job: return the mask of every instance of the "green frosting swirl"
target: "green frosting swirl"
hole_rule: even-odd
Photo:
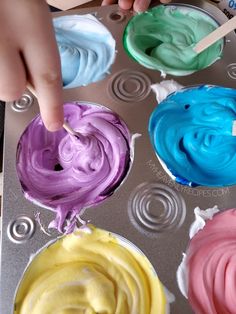
[[[180,6],[168,5],[166,6],[160,5],[148,11],[133,17],[128,24],[124,33],[124,46],[127,52],[138,62],[145,67],[158,70],[162,72],[178,76],[187,75],[199,70],[207,67],[220,58],[223,44],[223,40],[220,40],[210,47],[198,55],[193,50],[195,44],[208,34],[218,27],[218,24],[209,16],[200,10],[185,6]]]

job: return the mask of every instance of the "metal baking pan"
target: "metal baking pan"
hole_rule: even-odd
[[[160,72],[144,68],[129,57],[124,50],[122,40],[124,29],[133,12],[125,12],[114,6],[80,9],[67,12],[54,13],[54,16],[91,13],[96,15],[111,32],[116,40],[117,55],[110,74],[103,80],[84,87],[64,90],[64,101],[80,101],[91,102],[103,105],[117,112],[124,120],[132,133],[138,133],[142,136],[137,138],[135,144],[134,162],[127,178],[115,193],[97,206],[86,209],[82,218],[97,226],[121,235],[134,243],[147,255],[164,285],[175,295],[176,300],[171,306],[171,312],[177,314],[187,314],[192,313],[187,301],[181,294],[177,286],[176,277],[176,271],[188,242],[188,233],[189,227],[194,217],[193,210],[197,205],[203,209],[217,205],[221,208],[235,207],[236,198],[236,187],[216,188],[201,187],[193,188],[180,185],[172,181],[162,168],[156,157],[150,142],[148,131],[148,123],[150,115],[156,105],[155,95],[151,91],[150,85],[162,81]],[[14,298],[17,286],[28,263],[30,257],[49,242],[59,235],[54,231],[50,237],[43,232],[34,217],[39,211],[42,224],[46,229],[53,217],[53,213],[30,202],[24,198],[16,171],[16,150],[19,139],[25,128],[38,112],[37,99],[27,90],[20,101],[6,104],[3,165],[4,176],[2,206],[1,265],[0,314],[13,314]],[[236,78],[236,36],[234,32],[226,37],[223,57],[211,66],[192,75],[176,78],[168,75],[166,79],[174,79],[184,86],[200,84],[212,84],[235,88]],[[191,1],[191,6],[196,6],[206,11],[221,24],[227,20],[224,14],[216,7],[204,1]],[[185,3],[182,1],[175,1],[176,5]]]

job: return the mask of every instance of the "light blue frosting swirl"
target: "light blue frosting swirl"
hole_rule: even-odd
[[[220,186],[227,186],[236,184],[236,136],[232,135],[233,120],[236,120],[236,89],[213,86],[202,85],[197,87],[183,89],[172,94],[159,104],[151,115],[149,123],[149,132],[152,144],[157,154],[167,167],[180,183],[191,185]]]
[[[114,61],[115,57],[115,41],[108,29],[91,14],[85,15],[71,15],[58,17],[53,19],[54,26],[58,48],[60,53],[62,73],[63,84],[65,88],[70,88],[87,85],[87,84],[101,80],[109,73],[110,68]]]

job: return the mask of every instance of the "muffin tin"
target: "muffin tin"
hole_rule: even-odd
[[[84,9],[55,13],[54,16],[89,13],[94,14],[111,32],[116,40],[117,55],[110,74],[103,80],[84,87],[64,90],[64,100],[90,102],[104,105],[119,114],[127,124],[132,133],[142,134],[135,141],[133,165],[126,179],[116,192],[106,200],[97,206],[85,209],[82,219],[87,220],[98,227],[114,232],[126,238],[142,250],[150,260],[163,284],[175,295],[175,301],[171,306],[171,313],[181,313],[188,314],[192,312],[187,300],[181,295],[176,282],[176,271],[189,240],[188,233],[189,227],[194,218],[193,209],[197,206],[203,209],[216,205],[220,208],[229,208],[235,206],[236,187],[217,188],[203,187],[192,188],[175,183],[165,172],[156,157],[149,138],[148,125],[150,115],[156,105],[155,95],[151,90],[150,85],[163,80],[159,72],[144,68],[129,57],[124,50],[122,40],[123,32],[133,13],[120,10],[116,4],[112,6]],[[38,112],[37,99],[27,90],[20,100],[6,105],[4,144],[4,176],[2,208],[0,313],[12,314],[14,310],[14,299],[17,287],[21,279],[29,260],[33,258],[34,254],[49,242],[56,239],[58,235],[56,231],[47,230],[48,223],[53,219],[54,213],[26,200],[23,195],[16,171],[16,153],[17,145],[21,135],[29,123]],[[212,84],[235,88],[236,84],[236,36],[233,32],[226,36],[223,57],[208,68],[185,77],[175,77],[168,75],[165,79],[173,79],[185,86],[200,84]],[[220,24],[224,23],[227,19],[219,9],[205,1],[196,0],[191,2],[191,6],[195,6],[202,10],[206,11]],[[172,5],[185,5],[183,1],[176,1]]]

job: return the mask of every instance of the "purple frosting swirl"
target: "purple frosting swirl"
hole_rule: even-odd
[[[126,175],[131,161],[130,154],[131,135],[127,127],[117,114],[104,107],[90,104],[82,104],[77,103],[68,103],[64,105],[65,120],[69,123],[72,128],[84,135],[81,139],[75,137],[62,130],[52,133],[46,130],[40,116],[36,117],[29,125],[21,137],[17,148],[17,172],[26,198],[42,205],[56,212],[56,218],[50,223],[49,227],[56,228],[61,232],[69,233],[74,229],[76,222],[76,217],[82,209],[99,203],[112,194]]]

